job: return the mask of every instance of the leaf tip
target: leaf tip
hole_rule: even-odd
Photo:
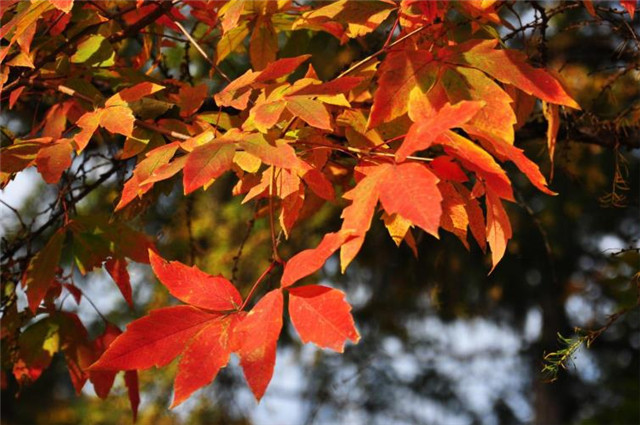
[[[183,397],[178,398],[174,392],[174,397],[172,402],[170,406],[169,405],[169,409],[173,409],[181,404],[187,399]]]

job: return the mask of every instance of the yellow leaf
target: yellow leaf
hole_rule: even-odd
[[[391,237],[397,246],[399,246],[405,237],[411,226],[411,221],[404,218],[396,213],[390,215],[385,212],[382,217],[385,225]]]
[[[547,142],[551,166],[549,181],[553,180],[554,162],[554,154],[560,122],[559,109],[559,105],[553,104],[543,101],[542,106],[543,113],[548,123],[547,134]]]

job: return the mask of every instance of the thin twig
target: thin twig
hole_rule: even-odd
[[[171,130],[166,129],[144,121],[139,120],[135,120],[135,124],[141,127],[145,127],[146,128],[154,131],[174,138],[183,140],[187,140],[191,138],[189,135]]]
[[[256,201],[254,201],[254,209],[252,217],[248,222],[246,231],[240,244],[238,250],[236,254],[233,258],[233,262],[232,273],[231,281],[235,283],[237,277],[237,273],[239,269],[239,262],[241,258],[243,253],[244,247],[248,239],[255,224],[259,203]]]
[[[430,27],[430,25],[426,25],[421,27],[420,27],[403,36],[386,46],[384,46],[379,50],[365,58],[359,61],[355,64],[350,67],[346,70],[339,74],[337,78],[343,77],[349,74],[370,61],[371,60],[395,46],[416,34]]]
[[[385,52],[389,49],[393,47],[414,35],[429,27],[431,25],[425,25],[403,36],[391,43],[382,47],[381,49],[358,62],[346,70],[339,74],[336,78],[340,78],[346,76],[379,55]],[[293,125],[297,121],[297,117],[293,116],[281,132],[281,137],[283,137]]]
[[[1,258],[2,261],[12,257],[18,250],[28,242],[42,234],[45,230],[57,221],[64,213],[64,211],[60,210],[54,213],[53,213],[49,220],[28,236],[28,237],[15,241],[12,246],[6,249]],[[88,195],[114,174],[119,169],[119,165],[113,165],[115,166],[99,177],[95,182],[88,186],[74,198],[75,204]]]
[[[311,142],[299,140],[295,143],[304,145],[313,146],[324,147],[341,151],[381,157],[395,158],[396,154],[388,152],[378,152],[371,149],[363,149],[347,146],[325,144],[317,142]],[[433,161],[433,158],[429,158],[416,156],[407,156],[407,159],[424,162],[429,162]]]
[[[82,291],[79,287],[75,286],[81,292],[83,297],[87,300],[97,313],[100,317],[105,323],[109,323],[107,319],[97,307],[95,303],[91,300],[91,298],[87,296],[86,292]]]
[[[230,83],[231,79],[223,72],[207,54],[204,50],[199,44],[184,27],[180,22],[171,17],[174,23],[191,43],[206,61],[211,65],[215,72],[221,75],[226,81]]]
[[[20,223],[22,228],[26,231],[28,228],[23,220],[19,211],[4,201],[5,200],[0,199],[0,203],[1,203],[11,210],[16,216],[18,219]]]
[[[194,202],[194,197],[192,196],[186,198],[185,206],[186,208],[185,215],[186,213],[186,224],[188,236],[189,254],[189,260],[191,264],[194,264],[196,247],[195,242],[193,238],[192,219],[193,208]]]
[[[273,261],[272,261],[269,266],[260,276],[256,281],[239,309],[240,311],[244,309],[252,297],[254,293],[258,286],[264,279],[275,267],[278,263],[279,262]]]
[[[544,226],[533,210],[531,208],[525,201],[523,195],[516,188],[515,193],[515,197],[518,205],[528,214],[541,237],[543,242],[552,280],[555,286],[559,285],[559,281],[556,268],[555,258],[549,236]]]
[[[395,30],[398,26],[400,18],[400,13],[398,10],[397,15],[397,16],[392,27],[390,31],[387,39],[383,46],[383,49],[387,47],[391,42]]]

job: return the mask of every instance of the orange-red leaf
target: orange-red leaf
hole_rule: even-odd
[[[243,149],[247,152],[257,157],[266,164],[285,169],[293,169],[298,166],[299,160],[293,148],[283,140],[278,140],[273,144],[269,143],[262,134],[254,134],[239,142],[239,147]]]
[[[185,165],[188,158],[188,155],[177,157],[177,158],[170,162],[162,165],[156,168],[152,173],[150,177],[140,182],[140,185],[143,186],[151,185],[156,182],[168,179],[172,177],[183,169]]]
[[[634,18],[636,7],[638,0],[621,0],[620,2],[622,6],[626,9],[630,16],[633,21]]]
[[[390,121],[406,113],[412,88],[418,87],[422,93],[426,93],[434,83],[437,75],[438,63],[433,61],[433,56],[430,52],[423,50],[412,51],[406,50],[390,52],[380,67],[380,77],[378,81],[379,86],[374,95],[374,100],[368,124],[369,129],[374,128],[384,122]]]
[[[102,110],[100,121],[100,125],[110,132],[120,134],[127,136],[132,136],[135,118],[131,110],[128,106],[111,106]]]
[[[501,88],[496,82],[481,71],[473,68],[457,67],[444,73],[443,80],[448,98],[453,103],[465,100],[485,101],[486,105],[466,123],[461,127],[469,134],[490,138],[497,138],[513,145],[514,139],[514,126],[517,120],[512,104],[513,100],[510,95]]]
[[[457,182],[464,182],[468,181],[468,177],[458,164],[454,162],[452,157],[444,155],[443,156],[439,156],[429,163],[430,167],[441,180],[449,180]]]
[[[88,112],[79,118],[76,124],[80,129],[81,131],[74,136],[74,140],[77,146],[77,152],[80,152],[86,148],[93,134],[97,129],[99,127],[102,114],[102,110],[95,110],[97,111]]]
[[[396,246],[400,246],[401,242],[404,240],[408,233],[412,224],[411,221],[397,214],[390,215],[385,213],[382,218],[389,234],[396,245]]]
[[[121,199],[115,209],[117,211],[124,207],[134,199],[141,196],[153,187],[153,183],[143,183],[153,174],[155,170],[169,163],[179,146],[177,141],[172,143],[159,147],[147,153],[147,157],[138,164],[134,170],[132,176],[125,184],[123,190]]]
[[[164,89],[164,86],[149,82],[143,82],[122,90],[109,98],[105,103],[105,108],[119,105],[121,106],[127,103],[131,103],[139,100],[144,97]]]
[[[256,399],[261,399],[272,377],[275,364],[277,342],[282,326],[283,300],[282,291],[278,289],[267,293],[235,328],[236,337],[241,344],[237,352],[246,379]]]
[[[277,101],[261,103],[256,105],[251,111],[251,117],[253,118],[253,122],[256,128],[263,133],[267,133],[280,119],[281,116],[284,111],[287,102],[283,100],[277,100]]]
[[[465,201],[452,184],[446,181],[440,181],[438,186],[443,197],[442,204],[442,212],[440,225],[444,229],[456,235],[461,241],[468,250],[469,248],[467,237],[467,229],[469,222],[468,214],[466,208]]]
[[[174,398],[171,408],[180,404],[185,400],[195,391],[213,381],[220,369],[227,365],[231,351],[228,343],[231,317],[224,316],[212,321],[198,332],[188,343],[180,359],[174,385]]]
[[[380,199],[383,207],[388,214],[396,213],[407,219],[438,239],[438,229],[440,221],[442,196],[437,186],[439,180],[425,165],[413,162],[409,162],[391,166],[379,183]]]
[[[485,219],[478,200],[472,196],[470,191],[464,186],[460,184],[454,184],[459,193],[465,201],[465,206],[469,222],[469,227],[474,238],[484,253],[486,250],[486,234]]]
[[[107,397],[113,384],[117,371],[90,371],[88,375],[91,382],[98,397],[103,399]],[[103,353],[106,349],[121,333],[120,329],[113,325],[107,322],[104,333],[93,341],[93,346],[96,357]]]
[[[73,137],[77,145],[77,151],[80,152],[87,146],[91,137],[100,125],[110,132],[130,136],[132,135],[135,119],[131,109],[127,106],[117,106],[115,105],[104,109],[100,109],[86,113],[78,120],[76,124],[82,130]]]
[[[177,104],[180,109],[180,116],[184,117],[188,117],[195,113],[201,106],[208,95],[207,91],[207,87],[205,83],[195,86],[184,85],[180,89],[177,96]]]
[[[298,172],[304,181],[313,192],[318,196],[323,199],[331,201],[335,198],[335,192],[332,184],[322,172],[316,168],[311,167],[307,164],[299,160],[301,167]]]
[[[297,254],[286,263],[281,281],[282,287],[287,287],[293,284],[299,280],[315,272],[321,268],[329,257],[345,243],[349,238],[352,232],[344,231],[340,231],[335,233],[329,233],[325,235],[320,243],[316,248],[303,251]]]
[[[407,134],[403,143],[395,154],[398,161],[403,161],[410,155],[417,151],[428,148],[435,140],[438,136],[447,130],[455,127],[459,127],[471,119],[485,104],[484,102],[472,101],[461,101],[455,105],[445,104],[435,115],[425,116],[411,126]]]
[[[255,25],[250,39],[249,50],[250,61],[254,70],[260,70],[265,69],[267,65],[275,61],[278,49],[278,41],[277,34],[270,17],[261,15],[255,21]]]
[[[470,65],[486,73],[501,82],[514,85],[523,91],[548,102],[580,109],[579,106],[556,79],[544,69],[534,68],[526,63],[526,55],[520,51],[501,49],[495,49],[498,40],[490,40],[480,41],[474,40],[459,46],[460,54],[450,59],[462,65]]]
[[[138,375],[136,370],[127,370],[124,375],[125,384],[128,390],[128,395],[130,403],[132,410],[132,417],[134,424],[137,419],[138,407],[140,402],[139,387]]]
[[[508,240],[511,238],[512,234],[509,218],[499,197],[495,195],[490,191],[486,191],[487,216],[486,231],[488,243],[491,249],[492,259],[493,266],[491,270],[492,272],[505,253]]]
[[[234,310],[242,304],[242,298],[231,282],[221,276],[212,276],[199,270],[196,266],[189,267],[177,261],[168,262],[151,250],[149,250],[149,258],[151,266],[155,274],[161,282],[174,296],[182,301],[204,309],[223,311]]]
[[[237,0],[228,2],[221,10],[220,17],[220,21],[222,28],[225,33],[229,31],[235,27],[238,23],[245,6],[246,0]]]
[[[133,308],[132,292],[129,274],[127,270],[127,261],[121,257],[116,257],[108,260],[105,264],[106,269],[115,282],[127,303]]]
[[[350,311],[351,307],[345,300],[345,295],[342,291],[319,285],[311,285],[289,289],[289,311],[291,320],[303,343],[312,342],[320,347],[331,349],[338,352],[343,352],[346,341],[350,340],[354,343],[358,343],[360,336],[356,328]]]
[[[350,38],[363,36],[377,29],[393,10],[397,6],[391,1],[370,1],[366,2],[343,0],[332,2],[321,3],[302,15],[293,25],[293,29],[306,28],[326,31],[341,39],[342,44]]]
[[[496,140],[492,140],[488,142],[481,141],[484,147],[502,160],[510,160],[517,166],[519,170],[525,174],[534,186],[544,193],[551,195],[557,194],[548,188],[546,179],[539,169],[538,165],[533,162],[526,157],[521,149],[502,141]],[[512,200],[512,198],[501,196],[505,199]]]
[[[246,108],[251,94],[251,87],[257,83],[263,83],[280,78],[294,71],[300,65],[310,57],[310,55],[303,55],[297,57],[281,59],[271,63],[261,72],[255,72],[250,70],[233,81],[220,92],[214,95],[214,98],[219,105],[227,106],[242,110]]]
[[[43,137],[50,137],[55,140],[61,138],[66,128],[68,117],[71,113],[73,113],[76,107],[75,101],[68,101],[54,104],[47,112],[44,118],[44,125],[42,133]]]
[[[312,95],[316,96],[321,95],[334,95],[347,93],[358,85],[362,81],[362,77],[342,77],[325,83],[308,85],[302,88],[289,93],[289,95]]]
[[[300,188],[297,192],[291,194],[283,199],[281,204],[282,210],[280,216],[280,223],[286,238],[290,236],[291,231],[299,216],[305,200],[304,188]]]
[[[559,106],[545,102],[543,102],[542,107],[543,113],[548,122],[547,135],[547,143],[549,156],[551,165],[550,180],[553,178],[554,164],[554,158],[555,148],[557,140],[557,136],[560,124]]]
[[[387,169],[390,164],[383,164],[377,166],[365,167],[370,169],[365,177],[352,189],[343,195],[344,199],[352,200],[352,204],[344,209],[341,216],[343,220],[342,230],[350,230],[355,232],[355,237],[345,243],[341,248],[340,255],[342,272],[344,272],[348,266],[358,253],[364,241],[364,236],[368,230],[379,198],[379,191],[378,186]]]
[[[331,122],[331,118],[325,106],[320,101],[311,99],[304,96],[292,96],[287,98],[286,108],[295,116],[301,119],[310,125],[314,127],[331,131],[332,129]]]
[[[90,370],[120,370],[147,369],[153,366],[159,367],[167,365],[185,349],[185,343],[211,322],[219,318],[220,314],[212,314],[191,306],[181,305],[153,310],[148,315],[129,324],[126,329],[108,348],[98,361],[91,366]]]
[[[438,136],[435,143],[443,145],[448,153],[460,160],[467,169],[473,171],[487,183],[501,198],[511,200],[513,199],[513,195],[510,181],[505,172],[489,153],[468,139],[452,131],[448,131]]]
[[[80,152],[86,147],[91,137],[98,127],[103,127],[110,132],[130,136],[132,135],[135,121],[135,117],[129,105],[129,103],[139,100],[143,97],[163,89],[165,87],[149,82],[144,82],[123,90],[110,97],[105,103],[105,107],[86,113],[79,118],[76,124],[82,130],[73,137],[77,145],[77,151]]]
[[[198,147],[191,152],[184,166],[183,175],[184,193],[186,195],[203,186],[207,185],[231,168],[235,151],[235,145],[226,143],[218,143],[214,141]]]
[[[57,183],[60,179],[63,172],[71,166],[73,147],[70,139],[60,139],[52,143],[44,145],[39,151],[36,157],[36,165],[44,180],[50,184]]]
[[[73,4],[74,0],[49,0],[49,2],[55,6],[58,9],[64,12],[64,13],[68,13],[71,11]]]
[[[15,104],[26,87],[24,86],[16,89],[11,92],[9,96],[9,109],[11,110]],[[22,52],[18,57],[23,55]]]
[[[214,95],[214,99],[218,105],[232,107],[236,109],[242,110],[247,107],[251,93],[251,86],[256,80],[260,73],[249,70],[247,72],[233,81],[221,91]]]
[[[284,58],[269,64],[259,75],[256,79],[257,82],[264,82],[277,79],[291,73],[312,56],[307,54],[290,58]]]

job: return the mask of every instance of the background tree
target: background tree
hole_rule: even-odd
[[[15,193],[33,165],[48,185],[29,180],[30,197],[18,210],[4,201],[2,342],[4,418],[15,423],[117,423],[115,411],[137,407],[138,375],[134,370],[118,376],[114,391],[120,394],[100,401],[88,395],[77,397],[88,378],[98,396],[105,399],[118,371],[166,363],[181,354],[168,368],[141,373],[142,423],[637,423],[638,23],[633,2],[2,2],[2,181]],[[172,355],[167,347],[131,357],[142,326],[146,335],[176,321],[168,312],[196,314],[213,334],[177,342]],[[167,411],[175,377],[174,405],[206,382],[195,381],[187,361],[200,347],[207,353],[238,352],[241,365],[221,369],[214,384],[173,411]],[[348,308],[337,291],[313,289],[295,282],[322,268],[323,280],[343,289],[352,305],[361,343],[348,347],[343,356],[299,346],[299,337],[339,351],[346,340],[359,341]],[[258,408],[249,398],[239,370],[243,368],[253,394],[260,397],[270,379],[276,338],[280,365]],[[153,272],[165,286],[153,284],[148,248],[226,279],[208,277],[151,254]],[[291,314],[279,333],[279,300],[283,291]],[[198,373],[225,360],[195,356]],[[329,336],[318,314],[341,330]],[[294,306],[316,305],[316,317]],[[254,350],[267,353],[255,368]]]

